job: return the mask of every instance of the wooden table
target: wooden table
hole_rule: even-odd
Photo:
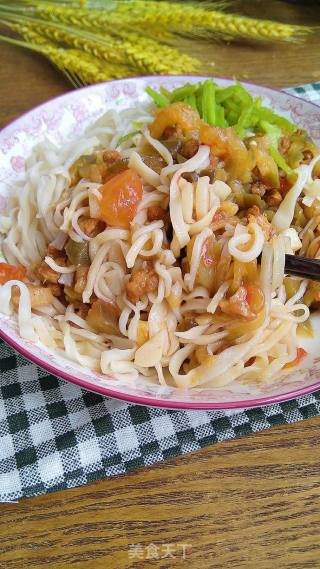
[[[49,564],[54,569],[80,568],[111,569],[155,567],[160,568],[184,567],[210,569],[242,568],[249,569],[297,569],[320,568],[320,562],[319,419],[311,419],[294,425],[280,427],[238,440],[218,444],[194,453],[148,468],[140,469],[128,475],[105,480],[79,488],[0,506],[0,569],[37,569]],[[216,75],[235,76],[268,85],[282,87],[320,79],[320,34],[304,44],[267,46],[235,45],[199,45],[198,50],[207,66],[214,58]],[[0,88],[0,124],[5,124],[30,108],[70,88],[61,76],[42,58],[16,48],[1,45]],[[320,16],[317,2],[300,7],[274,2],[241,3],[247,14],[278,18],[284,21],[319,24]],[[152,547],[143,551],[144,559],[139,559],[139,549],[130,549],[130,545],[149,546],[153,544],[179,543],[172,558],[154,560],[146,559],[147,552],[152,555]],[[184,561],[182,544],[190,544]]]

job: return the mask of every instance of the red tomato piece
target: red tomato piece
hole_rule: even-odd
[[[0,266],[0,284],[3,284],[11,280],[22,280],[25,278],[26,274],[26,270],[24,267],[11,265],[7,263],[1,261]]]
[[[141,178],[134,170],[129,168],[124,171],[114,176],[99,188],[103,198],[100,200],[100,213],[101,217],[108,225],[118,227],[127,228],[135,216],[137,212],[138,205],[142,198],[143,190]]]
[[[249,153],[244,143],[235,133],[231,127],[226,128],[222,128],[214,126],[210,126],[203,122],[200,128],[199,139],[201,143],[210,146],[212,151],[213,155],[223,159],[226,161],[226,168],[232,178],[246,182],[250,179],[251,163]]]
[[[302,359],[307,355],[307,353],[303,348],[299,347],[296,352],[296,358],[292,361],[285,365],[284,368],[290,368],[294,367],[299,364]]]
[[[261,311],[264,305],[264,296],[263,292],[260,287],[257,286],[253,284],[248,284],[244,287],[246,290],[246,299],[248,303],[251,310],[256,314]]]

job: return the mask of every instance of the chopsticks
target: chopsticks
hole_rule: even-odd
[[[285,254],[285,272],[286,274],[316,281],[320,281],[320,259],[316,259],[293,255]]]

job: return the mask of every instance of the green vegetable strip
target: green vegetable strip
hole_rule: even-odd
[[[216,115],[216,126],[223,127],[227,127],[228,125],[228,124],[225,118],[224,108],[220,105],[216,105],[215,107]]]
[[[216,124],[216,119],[215,88],[213,83],[209,80],[204,82],[203,91],[203,107],[206,117],[202,118],[211,126]]]
[[[170,98],[170,102],[173,102],[182,101],[186,98],[195,93],[197,89],[199,84],[191,84],[187,83],[187,84],[174,90],[171,94]]]
[[[267,204],[266,203],[259,195],[247,193],[235,193],[234,196],[234,200],[240,208],[247,208],[256,205],[262,209],[263,210],[265,209]]]
[[[169,102],[171,98],[171,93],[167,89],[162,86],[160,88],[160,92]]]
[[[185,102],[191,106],[196,112],[197,110],[197,105],[196,98],[195,94],[193,94],[186,98]]]
[[[117,146],[118,146],[124,142],[134,137],[135,135],[140,134],[141,134],[141,130],[136,130],[128,133],[119,138],[117,142]]]
[[[208,83],[206,80],[203,84],[202,97],[202,118],[207,124],[208,122],[208,116],[209,98],[208,87]]]
[[[253,99],[252,97],[241,84],[237,83],[236,85],[232,85],[226,88],[221,88],[217,90],[216,100],[219,104],[230,98],[233,98],[233,100],[237,100],[243,104],[243,105],[247,105],[252,103]]]
[[[257,123],[258,123],[258,119],[256,115],[256,111],[260,109],[261,105],[261,98],[259,97],[253,101],[250,105],[245,105],[242,110],[238,119],[238,122],[236,126],[236,130],[237,134],[241,137],[245,137],[247,129],[253,130]]]
[[[225,101],[225,105],[224,105],[226,109],[234,111],[236,113],[240,114],[241,110],[239,103],[230,98],[229,99]]]
[[[272,124],[278,125],[281,129],[287,133],[291,133],[296,130],[296,126],[284,117],[280,116],[275,113],[270,109],[265,107],[261,107],[257,112],[260,121],[263,120],[267,121]]]
[[[277,114],[270,109],[262,106],[261,97],[253,98],[249,92],[239,83],[224,88],[220,87],[211,80],[207,80],[202,83],[191,84],[189,83],[170,92],[161,86],[159,94],[150,88],[145,89],[159,107],[164,107],[173,102],[184,102],[192,106],[199,114],[202,119],[209,124],[226,127],[233,126],[240,137],[244,137],[248,130],[258,133],[262,131],[268,135],[272,143],[273,158],[276,162],[285,172],[289,173],[289,167],[278,150],[278,142],[283,133],[290,134],[296,130],[296,126],[287,119]]]
[[[250,121],[251,117],[254,107],[254,103],[251,103],[251,104],[244,108],[241,113],[237,123],[235,126],[236,133],[241,137],[244,137],[245,133],[245,129],[250,125]]]
[[[279,126],[276,125],[264,120],[259,121],[259,127],[261,131],[266,133],[271,142],[273,146],[278,147],[278,143],[281,136],[282,136],[282,132]]]
[[[248,105],[252,104],[254,100],[250,93],[239,83],[237,83],[238,91],[237,90],[237,95],[244,105]]]
[[[196,99],[197,109],[199,114],[202,119],[203,117],[203,89],[202,89],[197,92]]]
[[[283,157],[280,153],[275,146],[272,145],[269,150],[270,154],[278,166],[280,168],[288,175],[292,174],[293,170],[290,167],[286,162]]]
[[[259,121],[259,117],[258,115],[262,105],[262,101],[261,97],[258,97],[258,98],[254,100],[254,108],[251,117],[251,121],[250,128],[253,129],[257,125]]]
[[[237,91],[237,85],[232,85],[231,86],[224,88],[217,89],[216,98],[217,103],[222,103],[234,95]]]
[[[169,105],[170,103],[170,101],[161,94],[155,91],[150,87],[148,87],[147,86],[146,91],[152,99],[153,99],[157,106],[161,107],[165,107]]]
[[[273,159],[275,160],[276,164],[288,174],[292,174],[292,170],[278,150],[278,145],[280,137],[281,139],[282,133],[281,128],[275,124],[272,124],[264,120],[260,120],[259,127],[261,131],[266,133],[271,143],[271,148],[270,146],[269,152]]]
[[[234,126],[238,121],[239,116],[238,112],[232,111],[230,111],[227,115],[227,120],[230,126]]]

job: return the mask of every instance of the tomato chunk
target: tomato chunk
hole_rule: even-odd
[[[181,102],[176,102],[166,107],[155,110],[155,119],[150,126],[150,135],[158,139],[159,139],[166,129],[168,127],[176,126],[180,127],[184,135],[196,136],[198,132],[201,123],[199,115],[191,106]]]
[[[306,356],[308,352],[305,352],[307,351],[300,347],[298,347],[296,353],[296,358],[292,361],[288,363],[283,367],[286,368],[286,369],[294,367],[299,364],[302,359]]]
[[[231,316],[241,316],[249,320],[255,319],[256,315],[252,310],[247,299],[247,290],[243,286],[238,289],[236,293],[231,296],[228,300],[224,300],[220,301],[219,305],[222,311],[223,312]]]
[[[22,280],[25,278],[26,274],[26,270],[24,267],[11,265],[7,263],[1,261],[0,266],[0,284],[3,284],[11,280]]]
[[[213,155],[224,160],[226,164],[226,168],[230,175],[231,179],[238,179],[244,182],[248,182],[250,179],[250,173],[252,166],[250,157],[245,145],[241,139],[237,136],[232,128],[222,128],[214,126],[210,126],[203,122],[200,128],[199,139],[201,143],[210,146]]]
[[[142,198],[143,190],[141,178],[134,170],[129,168],[124,171],[114,176],[99,188],[103,198],[100,200],[100,213],[101,217],[108,225],[127,228],[135,216],[137,211],[138,205]]]
[[[252,312],[256,313],[256,314],[261,311],[264,305],[264,296],[263,292],[260,287],[257,286],[253,284],[247,284],[246,286],[245,284],[246,294],[246,299]]]

